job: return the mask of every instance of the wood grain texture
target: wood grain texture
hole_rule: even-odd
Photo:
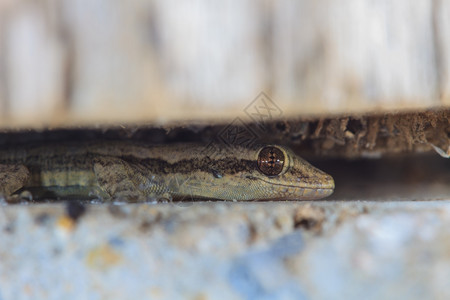
[[[450,13],[450,3],[444,0],[392,1],[385,0],[346,1],[340,0],[268,1],[262,2],[253,0],[218,2],[192,0],[181,3],[161,0],[137,1],[72,0],[64,1],[47,0],[38,2],[18,1],[4,1],[0,6],[0,126],[71,125],[134,122],[164,122],[178,120],[228,120],[238,116],[246,118],[244,110],[261,92],[265,92],[277,105],[285,116],[435,107],[450,104],[450,24],[447,17]]]

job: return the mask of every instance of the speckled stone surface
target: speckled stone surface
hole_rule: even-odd
[[[450,200],[421,202],[353,202],[210,203],[106,206],[102,205],[88,205],[85,211],[64,205],[31,205],[2,207],[0,222],[0,299],[259,299],[431,299],[449,299],[450,292]]]

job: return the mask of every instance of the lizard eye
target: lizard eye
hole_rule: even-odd
[[[285,156],[281,150],[275,147],[270,147],[270,146],[262,149],[259,153],[257,163],[259,171],[268,176],[274,176],[279,174],[282,172],[285,160]]]

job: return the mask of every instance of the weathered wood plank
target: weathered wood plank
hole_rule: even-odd
[[[438,57],[438,68],[440,83],[440,96],[443,102],[450,105],[450,17],[450,2],[443,0],[435,0],[436,5],[435,10],[435,20],[434,18],[437,33],[436,36],[437,40],[436,42]]]
[[[6,1],[0,7],[0,106],[3,112],[0,126],[49,124],[53,125],[90,124],[101,122],[166,121],[185,119],[213,120],[245,117],[244,109],[262,91],[267,93],[281,109],[285,116],[398,109],[423,108],[450,104],[450,24],[447,17],[450,13],[450,2],[441,0],[357,1],[310,0],[298,1],[243,1],[211,2],[196,0],[179,2],[158,0],[138,1],[71,0],[63,1],[46,0],[38,2]]]
[[[425,0],[415,1],[380,1],[277,1],[275,17],[274,45],[276,52],[275,77],[276,87],[275,98],[295,102],[303,99],[305,106],[316,107],[318,102],[329,110],[353,109],[365,109],[383,105],[400,107],[404,105],[439,104],[438,99],[436,64],[437,62],[433,29],[433,2]]]
[[[11,116],[18,120],[52,118],[65,101],[64,90],[65,86],[64,73],[64,46],[58,35],[60,28],[55,19],[56,9],[56,3],[49,2],[41,5],[34,3],[23,5],[12,11],[6,28],[5,41],[7,85],[7,107]]]

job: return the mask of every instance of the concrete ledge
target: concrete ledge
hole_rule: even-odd
[[[1,208],[0,280],[2,284],[1,299],[81,299],[134,299],[141,298],[164,299],[331,299],[382,299],[395,295],[397,299],[449,298],[450,294],[448,283],[450,266],[449,253],[450,200],[422,202],[330,202],[234,203],[186,203],[182,206],[175,204],[107,206],[88,205],[85,213],[76,205],[9,206]]]

